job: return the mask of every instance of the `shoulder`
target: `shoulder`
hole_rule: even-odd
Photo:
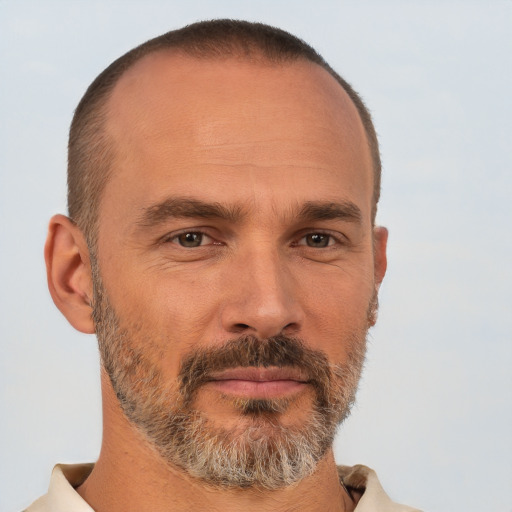
[[[357,503],[356,512],[374,512],[377,510],[380,512],[420,512],[419,510],[411,507],[393,502],[385,492],[380,483],[375,471],[368,467],[363,465],[357,465],[353,466],[338,466],[338,472],[340,479],[347,489],[353,496]]]
[[[80,496],[75,489],[85,480],[92,470],[94,464],[81,464],[67,465],[59,464],[54,467],[51,477],[49,488],[47,493],[38,499],[23,512],[93,512],[93,510]]]

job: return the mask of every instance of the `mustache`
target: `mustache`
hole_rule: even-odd
[[[279,335],[262,340],[250,335],[246,335],[226,342],[223,346],[197,350],[185,357],[181,364],[178,378],[180,391],[186,402],[192,400],[197,390],[206,383],[212,380],[215,372],[241,367],[292,367],[300,370],[305,376],[309,384],[313,385],[319,398],[322,402],[326,399],[332,376],[331,368],[327,357],[324,352],[308,348],[301,339],[283,335]]]

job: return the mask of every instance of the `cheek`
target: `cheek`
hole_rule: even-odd
[[[302,277],[303,290],[301,299],[305,314],[304,335],[307,341],[311,341],[313,348],[321,349],[334,359],[338,361],[344,361],[353,341],[360,342],[364,340],[368,326],[368,310],[374,294],[374,280],[371,265],[367,265],[356,268],[335,268],[323,273],[310,274]]]
[[[138,330],[146,332],[153,342],[162,345],[166,353],[176,354],[190,349],[190,345],[205,338],[205,329],[212,322],[219,300],[215,276],[205,272],[171,271],[162,272],[158,269],[143,272],[120,274],[116,276],[117,287],[111,291],[111,301],[121,320],[136,325]],[[129,274],[137,276],[130,279]]]

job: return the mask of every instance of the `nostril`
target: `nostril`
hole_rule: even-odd
[[[241,323],[238,323],[234,325],[234,330],[235,328],[236,332],[242,332],[248,329],[249,329],[249,325]]]
[[[297,323],[293,322],[288,324],[283,328],[283,333],[286,332],[290,333],[289,334],[299,330],[299,326]]]

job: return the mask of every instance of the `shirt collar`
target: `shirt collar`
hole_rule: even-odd
[[[397,512],[414,512],[416,509],[393,503],[384,491],[374,471],[364,465],[357,465],[352,467],[346,466],[338,466],[339,477],[348,490],[357,500],[356,512]],[[92,508],[82,499],[75,489],[83,483],[92,471],[94,464],[77,464],[73,465],[57,464],[52,473],[48,494],[45,497],[50,511],[54,512],[94,512]]]

